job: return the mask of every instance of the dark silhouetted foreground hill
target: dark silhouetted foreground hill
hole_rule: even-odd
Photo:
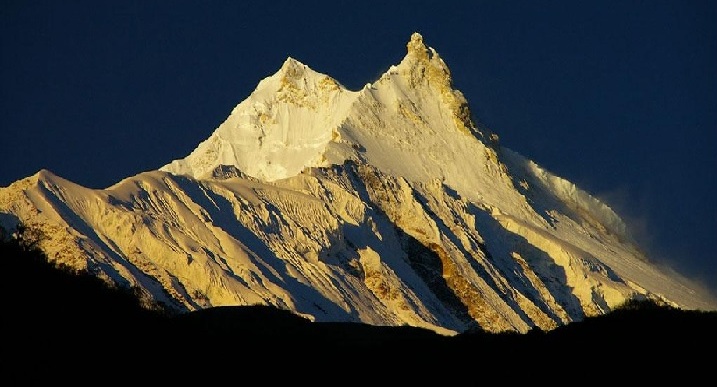
[[[715,356],[717,312],[687,311],[659,306],[651,302],[632,302],[605,316],[590,318],[547,332],[536,330],[526,334],[489,334],[482,332],[463,333],[452,337],[441,336],[424,329],[409,327],[379,327],[356,323],[314,323],[290,312],[264,306],[242,307],[218,307],[181,315],[171,315],[161,310],[147,310],[133,292],[109,287],[102,281],[88,274],[73,273],[48,263],[46,257],[30,243],[4,237],[0,243],[0,257],[3,288],[3,350],[9,372],[4,375],[14,381],[48,377],[48,373],[36,373],[31,370],[56,370],[81,369],[85,376],[120,369],[125,376],[143,370],[166,380],[182,375],[183,363],[195,371],[199,364],[212,368],[272,367],[281,370],[309,363],[323,367],[376,367],[402,373],[402,380],[429,381],[429,370],[442,370],[442,380],[461,380],[473,373],[507,369],[523,370],[511,377],[528,377],[524,370],[591,369],[604,373],[622,369],[645,372],[638,367],[651,366],[650,376],[680,374],[684,378],[711,375]]]

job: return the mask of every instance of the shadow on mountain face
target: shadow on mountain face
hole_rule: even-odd
[[[556,314],[546,298],[537,286],[543,286],[559,306],[572,321],[583,319],[585,315],[579,299],[573,294],[571,289],[568,285],[567,274],[564,268],[555,263],[555,259],[547,253],[533,245],[523,236],[509,230],[484,210],[470,204],[467,210],[476,218],[476,228],[480,230],[486,241],[485,249],[488,253],[496,267],[505,277],[510,279],[513,284],[544,313],[557,323],[561,323],[561,317]],[[525,270],[530,270],[536,274],[540,282],[536,283],[525,280],[528,276]],[[523,267],[511,254],[519,251],[527,267]],[[526,317],[526,322],[531,320]]]

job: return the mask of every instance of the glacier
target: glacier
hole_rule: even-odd
[[[0,189],[0,223],[8,229],[20,222],[44,232],[40,245],[50,259],[94,274],[114,284],[139,288],[150,298],[180,312],[227,305],[272,305],[317,321],[352,321],[380,325],[412,325],[448,335],[479,327],[489,332],[545,330],[607,312],[631,298],[649,298],[687,309],[716,309],[717,302],[703,289],[672,270],[652,264],[632,238],[617,213],[582,189],[500,144],[498,134],[474,123],[466,97],[453,86],[450,70],[435,49],[426,46],[420,33],[412,34],[404,59],[358,91],[348,90],[340,82],[289,57],[277,72],[260,81],[253,93],[235,107],[224,122],[190,154],[154,170],[131,176],[103,190],[85,188],[45,170]]]

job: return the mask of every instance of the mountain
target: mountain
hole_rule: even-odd
[[[43,234],[38,246],[53,260],[89,272],[116,285],[141,289],[150,299],[181,312],[233,305],[271,305],[317,322],[362,322],[375,325],[410,325],[449,335],[479,328],[490,332],[546,330],[610,311],[629,300],[650,299],[685,309],[715,309],[717,302],[707,293],[676,273],[652,264],[632,240],[620,216],[590,194],[500,144],[497,134],[474,123],[466,98],[453,86],[449,69],[439,55],[417,33],[412,35],[405,58],[375,81],[355,91],[289,57],[276,73],[262,80],[251,95],[235,107],[226,120],[190,154],[155,170],[129,177],[104,190],[87,189],[45,170],[0,189],[0,223],[9,230],[19,222]]]

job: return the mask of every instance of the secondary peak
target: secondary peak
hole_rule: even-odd
[[[414,32],[411,36],[411,38],[407,45],[408,54],[416,56],[420,58],[430,58],[431,52],[428,47],[424,44],[422,35],[418,32]]]
[[[304,73],[307,68],[307,66],[295,59],[291,57],[287,57],[282,66],[279,72],[291,78],[298,78]]]

